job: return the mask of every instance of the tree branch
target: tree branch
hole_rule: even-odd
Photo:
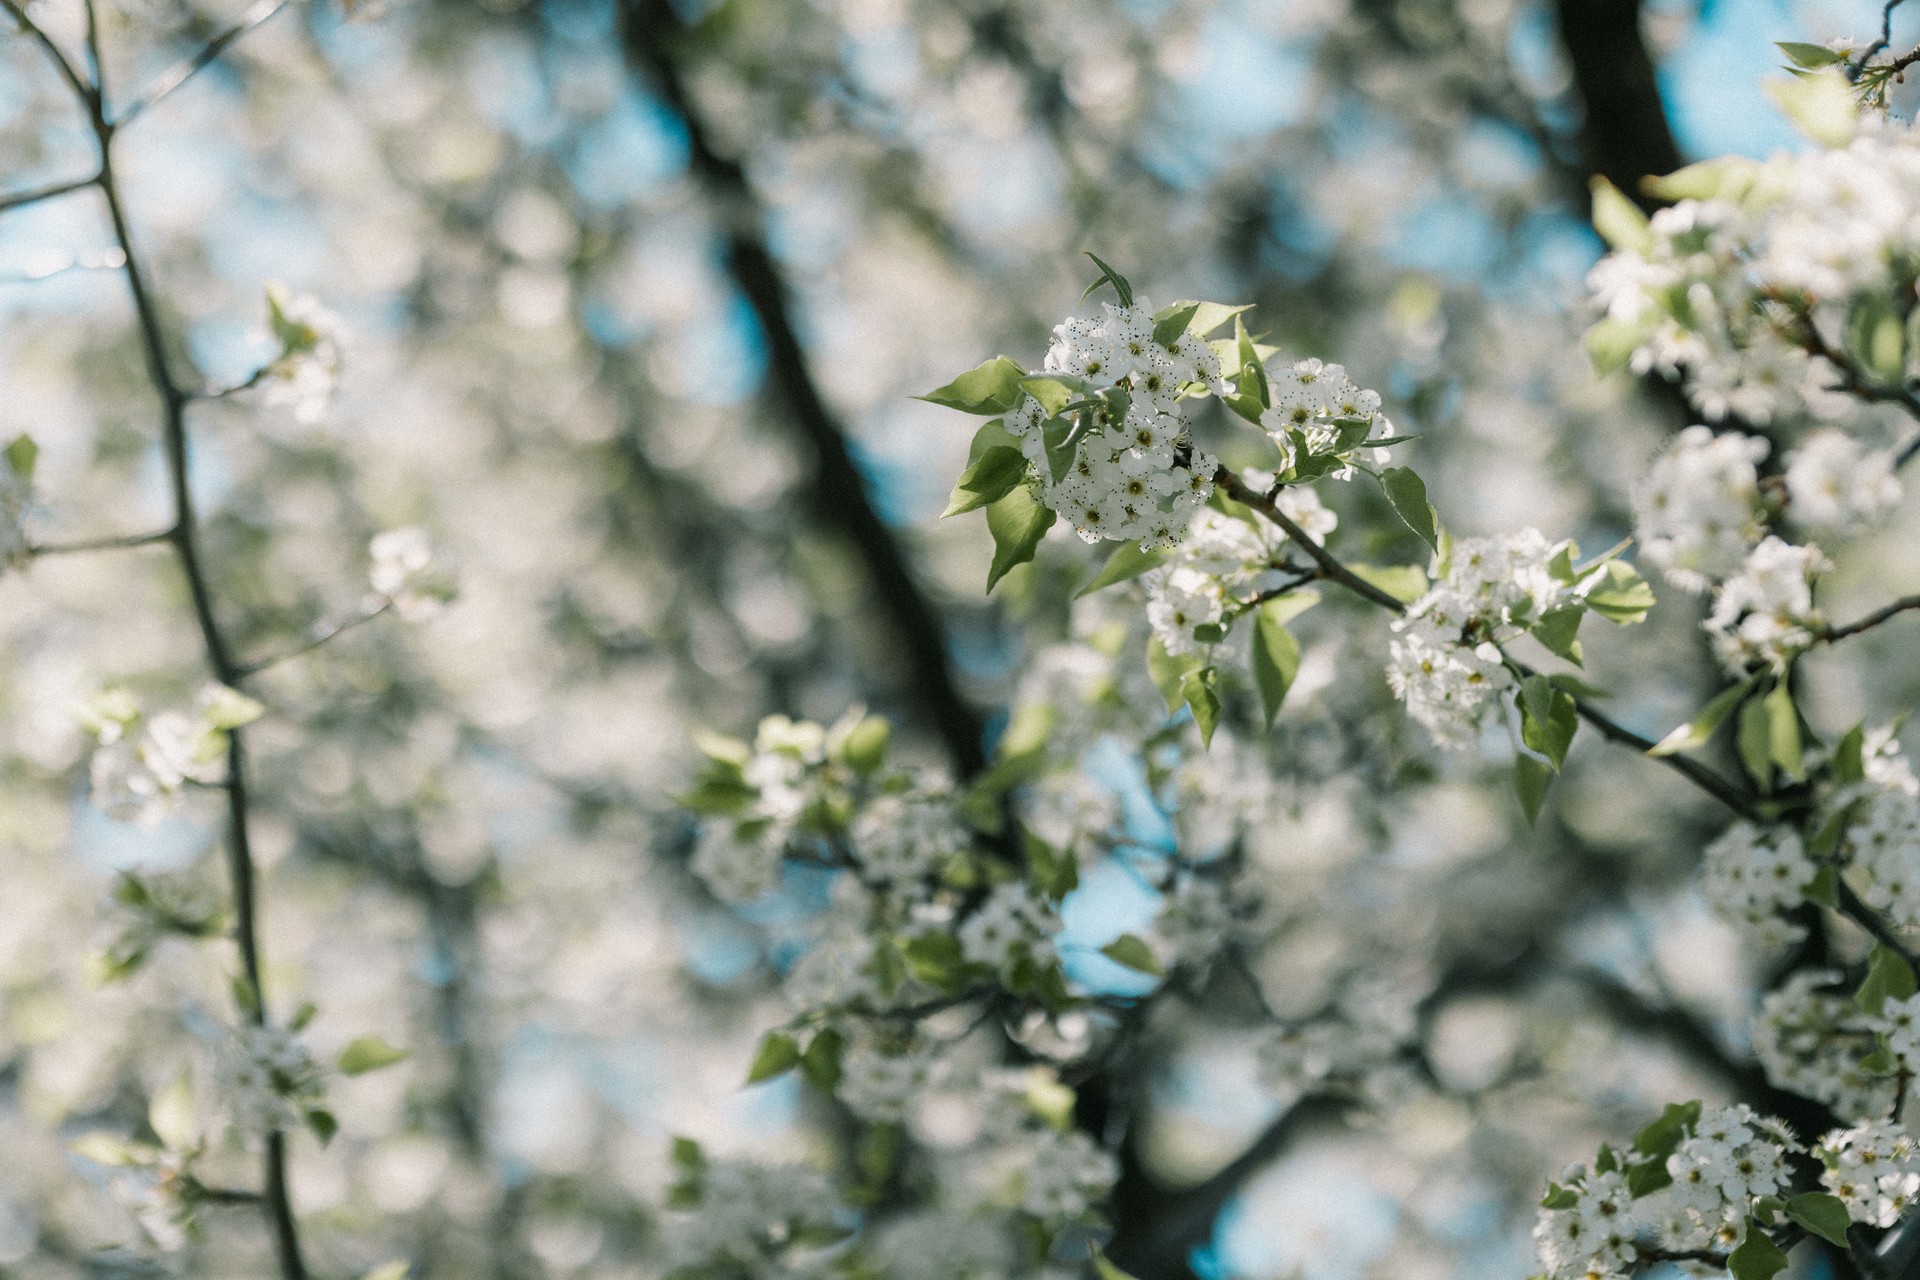
[[[99,174],[62,182],[0,196],[0,213],[58,197],[96,185],[99,181]]]
[[[217,60],[231,44],[287,7],[291,0],[257,0],[237,22],[215,35],[199,52],[168,69],[146,88],[137,99],[120,111],[112,120],[113,128],[123,127],[191,80],[194,76]]]
[[[984,766],[983,719],[960,693],[955,682],[943,623],[915,578],[898,540],[876,511],[842,429],[820,393],[792,318],[787,281],[763,237],[764,212],[741,164],[715,151],[705,122],[687,92],[673,47],[686,31],[678,12],[668,0],[624,0],[621,11],[623,48],[630,67],[647,79],[687,128],[692,171],[725,224],[727,269],[757,318],[767,344],[770,378],[793,426],[814,451],[818,471],[811,495],[817,518],[846,535],[858,551],[893,629],[903,644],[911,670],[908,693],[938,731],[961,776],[972,776]]]

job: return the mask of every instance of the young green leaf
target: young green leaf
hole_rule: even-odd
[[[1037,401],[1049,417],[1057,417],[1087,389],[1079,380],[1057,375],[1025,377],[1021,382],[1022,389]]]
[[[1863,751],[1864,739],[1863,726],[1857,724],[1841,738],[1834,750],[1832,767],[1837,780],[1843,783],[1857,783],[1865,780]]]
[[[1202,736],[1203,746],[1209,746],[1220,716],[1221,702],[1213,683],[1211,667],[1187,672],[1181,682],[1181,693],[1191,711]]]
[[[1747,1223],[1746,1240],[1728,1257],[1728,1269],[1735,1280],[1768,1280],[1788,1266],[1788,1258],[1750,1216]]]
[[[1187,331],[1201,304],[1196,301],[1175,304],[1155,314],[1154,340],[1161,346],[1171,348]]]
[[[8,468],[22,481],[32,481],[40,449],[31,436],[23,433],[12,440],[3,451]]]
[[[1887,1000],[1904,1001],[1916,994],[1916,979],[1912,970],[1902,957],[1886,947],[1876,944],[1870,956],[1868,973],[1855,996],[1856,1004],[1869,1015],[1879,1015]]]
[[[1130,308],[1134,303],[1134,296],[1129,282],[1109,265],[1091,252],[1086,252],[1085,256],[1089,257],[1102,271],[1102,278],[1089,287],[1082,296],[1083,300],[1090,295],[1103,283],[1109,283],[1113,286],[1121,306]]]
[[[1032,559],[1039,542],[1056,520],[1055,512],[1040,503],[1027,486],[1020,486],[986,507],[988,526],[996,546],[986,587],[989,592],[1013,568]]]
[[[1411,603],[1426,593],[1429,584],[1425,571],[1416,566],[1382,566],[1354,563],[1347,566],[1353,574],[1404,603]]]
[[[1528,824],[1532,825],[1536,820],[1552,777],[1550,766],[1534,757],[1523,753],[1515,753],[1515,788]]]
[[[1251,659],[1255,683],[1260,694],[1267,724],[1272,724],[1299,670],[1301,656],[1298,641],[1285,626],[1285,619],[1298,610],[1290,610],[1288,598],[1280,597],[1263,603],[1256,612]]]
[[[1147,658],[1149,674],[1165,703],[1170,716],[1175,713],[1186,703],[1184,684],[1187,676],[1201,668],[1205,662],[1204,657],[1198,654],[1179,656],[1169,654],[1157,637],[1149,641]]]
[[[1531,634],[1551,652],[1577,665],[1583,665],[1583,651],[1577,635],[1585,610],[1580,605],[1568,605],[1545,612],[1530,628]]]
[[[377,1267],[366,1273],[361,1280],[407,1280],[411,1270],[410,1264],[404,1260],[394,1260]]]
[[[329,1144],[338,1131],[338,1121],[330,1111],[315,1108],[307,1111],[304,1116],[306,1125],[323,1147]]]
[[[1719,694],[1688,722],[1676,728],[1646,753],[1651,756],[1660,757],[1700,747],[1707,742],[1718,727],[1748,693],[1754,684],[1753,678],[1749,677]]]
[[[997,356],[939,388],[916,398],[971,414],[996,415],[1010,412],[1020,404],[1024,395],[1021,383],[1027,374],[1017,363],[1004,356]]]
[[[1618,625],[1631,625],[1641,622],[1656,602],[1652,588],[1632,565],[1622,560],[1614,559],[1606,562],[1603,574],[1597,583],[1585,593],[1587,607]]]
[[[1851,1221],[1845,1203],[1833,1195],[1815,1192],[1794,1196],[1786,1202],[1787,1216],[1812,1233],[1844,1249],[1850,1248],[1846,1233]]]
[[[1653,251],[1653,240],[1647,217],[1640,209],[1605,178],[1597,176],[1591,180],[1593,226],[1613,249],[1645,256]]]
[[[1769,757],[1791,780],[1800,781],[1805,777],[1797,710],[1787,681],[1783,678],[1765,699],[1768,716],[1768,743]]]
[[[399,1063],[409,1056],[408,1052],[390,1045],[378,1037],[368,1036],[355,1039],[343,1049],[337,1060],[338,1069],[346,1075],[360,1075]]]
[[[1381,484],[1390,502],[1400,517],[1417,536],[1430,547],[1437,549],[1438,541],[1436,523],[1423,480],[1409,467],[1392,467],[1380,473]]]
[[[1074,594],[1077,599],[1113,585],[1134,579],[1165,562],[1168,553],[1162,550],[1144,551],[1136,543],[1126,542],[1118,546],[1095,577]]]
[[[762,1040],[747,1076],[746,1084],[756,1084],[779,1076],[799,1065],[801,1058],[799,1047],[791,1036],[780,1032],[770,1032]]]
[[[1803,136],[1828,148],[1844,147],[1852,138],[1858,123],[1859,105],[1852,86],[1842,68],[1836,66],[1800,75],[1769,79],[1762,85],[1768,96]]]
[[[1098,1280],[1136,1280],[1132,1275],[1118,1267],[1109,1260],[1097,1245],[1089,1245],[1090,1251]]]
[[[199,1146],[200,1136],[190,1078],[183,1073],[151,1100],[148,1110],[149,1125],[167,1149],[178,1152],[189,1151]]]
[[[1523,699],[1522,739],[1526,746],[1546,756],[1556,773],[1563,766],[1566,754],[1577,731],[1578,717],[1575,701],[1569,694],[1551,689],[1551,703],[1546,717],[1537,717]]]
[[[1754,698],[1741,708],[1735,738],[1735,745],[1743,767],[1762,792],[1771,791],[1773,767],[1770,737],[1770,711],[1767,698]]]
[[[830,1027],[817,1032],[801,1056],[800,1069],[809,1083],[824,1093],[832,1093],[841,1078],[841,1062],[846,1038],[837,1030]]]
[[[1807,70],[1815,70],[1836,65],[1843,61],[1842,55],[1823,45],[1804,42],[1784,41],[1775,44],[1794,66]]]
[[[1163,976],[1163,969],[1148,944],[1135,935],[1129,933],[1121,935],[1101,948],[1102,955],[1131,970],[1156,977]]]

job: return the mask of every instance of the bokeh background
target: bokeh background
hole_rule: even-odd
[[[1591,374],[1581,348],[1589,176],[1633,183],[1693,158],[1799,145],[1759,86],[1780,64],[1772,40],[1874,35],[1878,3],[1765,0],[935,0],[297,0],[123,134],[118,168],[180,352],[213,385],[243,380],[264,358],[262,283],[278,279],[340,312],[350,341],[339,403],[317,424],[242,397],[195,409],[195,473],[223,615],[246,653],[272,653],[361,598],[371,533],[421,523],[459,560],[460,602],[421,626],[367,626],[261,680],[274,713],[255,730],[268,985],[285,1004],[314,1000],[322,1049],[372,1031],[415,1051],[403,1067],[333,1086],[341,1136],[294,1146],[294,1194],[323,1274],[351,1274],[399,1255],[433,1278],[654,1276],[670,1133],[765,1159],[830,1158],[833,1133],[794,1079],[737,1086],[823,894],[806,881],[746,910],[723,909],[686,874],[687,822],[673,811],[696,725],[743,733],[770,711],[831,721],[856,702],[895,717],[905,755],[959,776],[975,767],[1032,655],[1073,628],[1064,600],[1090,554],[1061,531],[990,600],[980,523],[936,520],[974,424],[910,397],[999,351],[1034,364],[1103,256],[1152,297],[1252,302],[1282,353],[1337,361],[1384,395],[1448,524],[1468,533],[1532,524],[1598,549],[1624,533],[1626,487],[1683,416],[1672,394]],[[1743,1031],[1760,973],[1685,887],[1716,816],[1655,771],[1585,743],[1538,830],[1520,824],[1496,755],[1443,764],[1390,711],[1377,624],[1330,609],[1276,738],[1224,792],[1270,806],[1255,877],[1284,920],[1260,972],[1301,1006],[1357,967],[1418,985],[1435,1090],[1375,1121],[1302,1105],[1258,1080],[1247,1011],[1226,994],[1170,1010],[1102,1086],[1145,1099],[1125,1135],[1116,1252],[1143,1280],[1523,1276],[1540,1181],[1680,1096],[1760,1096]],[[200,866],[221,834],[214,797],[149,830],[91,810],[75,705],[110,679],[187,693],[200,681],[199,643],[173,561],[154,548],[40,560],[0,584],[0,1275],[262,1275],[267,1244],[249,1210],[210,1208],[185,1256],[147,1257],[106,1170],[66,1150],[79,1133],[136,1128],[149,1096],[196,1063],[225,999],[222,949],[169,943],[132,982],[101,988],[88,978],[114,869]],[[48,541],[160,527],[167,517],[157,413],[95,192],[0,212],[0,436],[30,431],[43,450],[33,528]],[[28,40],[0,35],[0,195],[91,173],[91,141],[69,95]],[[1710,678],[1689,603],[1672,592],[1652,625],[1588,642],[1619,717],[1650,732],[1684,719]],[[125,98],[241,14],[233,3],[106,0],[108,85]],[[1920,676],[1881,634],[1809,664],[1829,728],[1910,706]],[[1908,520],[1843,562],[1831,611],[1920,587]],[[1093,941],[1152,915],[1151,895],[1121,876],[1091,876],[1068,918]],[[1360,551],[1384,508],[1343,490],[1330,495]],[[80,32],[78,4],[38,0],[34,13],[64,40]],[[1097,784],[1126,791],[1126,769],[1093,761]]]

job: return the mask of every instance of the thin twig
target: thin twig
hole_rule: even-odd
[[[170,528],[139,534],[113,535],[62,543],[30,543],[26,550],[28,555],[33,557],[91,552],[139,547],[169,542],[174,538],[174,529]]]
[[[1869,61],[1875,56],[1891,46],[1891,31],[1894,12],[1905,0],[1885,0],[1879,37],[1848,64],[1847,73],[1849,81],[1857,80]]]
[[[1901,598],[1868,614],[1852,623],[1824,629],[1816,638],[1823,643],[1832,643],[1869,630],[1904,612],[1920,609],[1920,595],[1909,595]]]
[[[193,399],[200,400],[218,400],[240,394],[258,385],[267,378],[272,371],[273,365],[267,365],[259,368],[242,382],[218,387],[210,386],[200,390],[191,390],[186,393]]]
[[[187,582],[208,664],[219,681],[232,686],[244,679],[217,621],[207,571],[199,550],[195,509],[189,479],[189,441],[185,412],[188,399],[170,366],[162,316],[139,260],[115,176],[112,155],[114,125],[106,115],[100,86],[83,80],[54,43],[25,13],[18,0],[0,0],[0,5],[38,41],[75,92],[95,138],[100,164],[97,182],[106,203],[114,238],[124,260],[121,268],[132,299],[143,355],[152,384],[162,403],[162,442],[175,517],[166,539],[174,547]],[[243,1016],[260,1027],[268,1024],[267,1000],[262,982],[254,892],[255,868],[250,844],[247,782],[242,730],[229,730],[227,785],[229,818],[228,865],[235,914],[234,935],[249,996],[241,1001]],[[286,1178],[286,1136],[276,1129],[266,1136],[261,1204],[272,1234],[282,1280],[308,1280]]]
[[[1248,487],[1226,466],[1222,465],[1215,473],[1214,483],[1232,499],[1254,509],[1280,527],[1320,569],[1325,578],[1339,583],[1351,591],[1395,613],[1405,613],[1406,604],[1359,576],[1338,561],[1265,496]]]
[[[1869,905],[1865,903],[1844,879],[1837,879],[1837,900],[1840,913],[1853,921],[1872,936],[1877,942],[1898,956],[1911,968],[1920,968],[1920,960]]]
[[[388,612],[392,607],[392,600],[385,600],[372,610],[360,613],[340,622],[324,626],[298,646],[285,652],[242,664],[237,670],[242,677],[254,675],[319,648],[340,635],[351,630]]]
[[[58,197],[96,185],[100,175],[95,174],[84,178],[70,180],[0,196],[0,213]]]
[[[235,24],[217,34],[197,53],[164,72],[133,101],[114,117],[111,126],[117,129],[124,126],[191,80],[194,76],[218,59],[233,42],[271,18],[288,4],[291,0],[258,0]]]

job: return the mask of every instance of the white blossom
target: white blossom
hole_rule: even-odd
[[[1734,823],[1704,851],[1701,893],[1716,912],[1763,948],[1781,949],[1805,936],[1805,928],[1784,918],[1785,914],[1804,901],[1804,893],[1818,870],[1806,853],[1798,834],[1784,825],[1762,828],[1743,821]]]
[[[1713,581],[1736,573],[1763,531],[1759,518],[1757,466],[1770,448],[1764,439],[1732,433],[1716,434],[1704,426],[1691,426],[1682,431],[1635,488],[1633,496],[1637,539],[1643,556],[1684,589],[1703,592]]]
[[[1770,535],[1749,553],[1738,574],[1723,582],[1716,593],[1713,608],[1704,625],[1724,666],[1738,675],[1759,663],[1781,672],[1793,657],[1812,645],[1823,621],[1813,602],[1813,579],[1832,567],[1816,546],[1793,546]]]
[[[410,526],[378,533],[370,542],[370,585],[378,603],[389,604],[399,616],[408,621],[424,620],[436,614],[455,593],[454,577],[437,554],[429,534],[422,528]]]
[[[1852,1220],[1881,1228],[1894,1227],[1920,1192],[1920,1147],[1896,1120],[1870,1120],[1850,1129],[1827,1134],[1813,1150],[1823,1165],[1822,1184],[1845,1204]]]
[[[1856,533],[1882,521],[1900,502],[1902,490],[1894,471],[1892,454],[1884,450],[1868,450],[1849,434],[1831,427],[1813,431],[1787,458],[1785,481],[1790,500],[1789,513],[1800,526],[1816,533],[1839,536]]]
[[[262,372],[263,399],[270,405],[290,405],[297,421],[307,426],[320,422],[331,408],[343,367],[340,319],[310,295],[293,295],[283,283],[269,282],[266,286],[269,335],[280,351]]]

